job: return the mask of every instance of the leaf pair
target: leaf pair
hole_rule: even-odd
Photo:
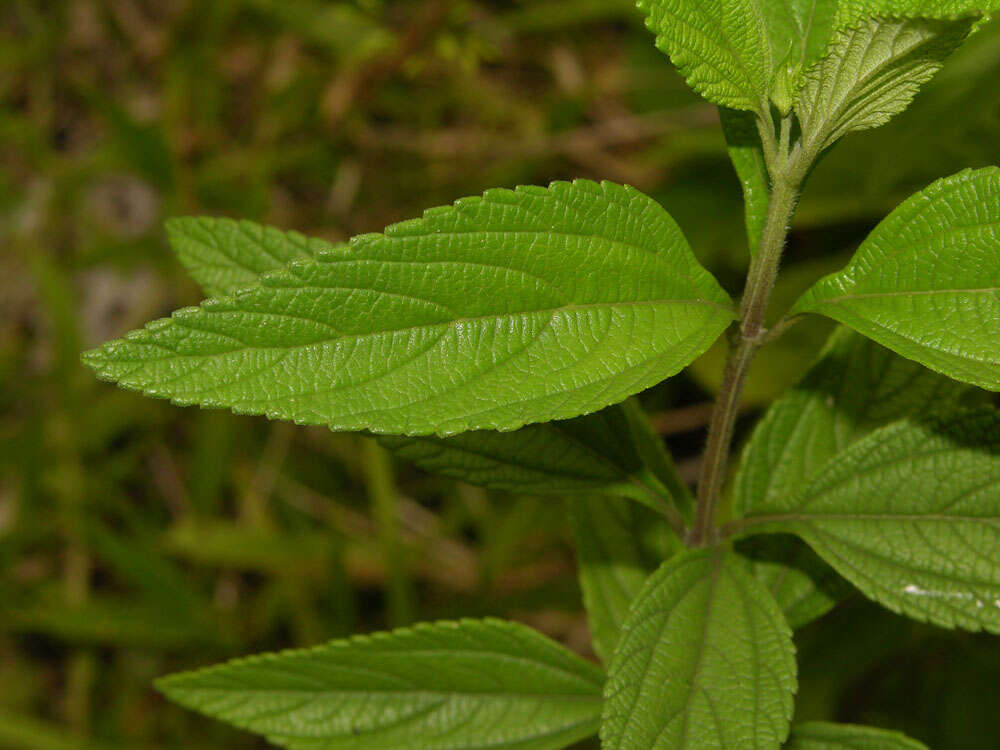
[[[997,3],[971,0],[744,0],[733,2],[690,0],[639,0],[639,7],[647,14],[647,25],[656,36],[657,46],[670,57],[691,86],[709,101],[727,108],[754,112],[768,120],[772,101],[784,115],[795,105],[800,117],[823,108],[826,120],[840,119],[843,129],[871,127],[906,107],[917,86],[933,74],[945,56],[966,37],[974,22],[997,7]],[[870,114],[846,110],[833,112],[833,101],[863,103]]]
[[[196,265],[209,287],[231,294],[179,312],[85,355],[101,377],[182,404],[196,403],[345,430],[367,429],[389,434],[448,434],[478,429],[512,430],[525,424],[577,416],[617,402],[677,372],[705,350],[735,318],[730,299],[697,262],[675,222],[655,202],[631,188],[579,181],[540,188],[489,191],[483,198],[466,199],[387,229],[385,234],[356,237],[348,247],[328,247],[240,226],[258,237],[253,274],[295,257],[291,265],[261,277],[259,283],[234,291],[249,276],[218,269],[238,228],[229,223],[173,225],[186,259]]]

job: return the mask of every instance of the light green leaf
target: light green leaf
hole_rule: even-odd
[[[606,750],[682,750],[686,748],[778,748],[788,733],[796,682],[796,668],[791,633],[773,599],[734,553],[717,549],[685,552],[665,563],[648,581],[633,604],[609,671],[601,729],[602,747]]]
[[[276,744],[294,750],[396,750],[403,748],[446,750],[513,748],[520,750],[558,750],[597,731],[603,676],[599,669],[527,627],[495,620],[431,624],[333,642],[316,648],[259,656],[160,680],[157,685],[173,702],[264,736]]]
[[[593,496],[574,498],[568,502],[574,532],[580,581],[594,649],[605,664],[611,660],[622,627],[627,618],[630,606],[648,578],[662,562],[682,548],[681,542],[663,519],[637,503],[618,498]]]
[[[849,132],[879,127],[907,108],[922,84],[930,80],[941,67],[945,58],[965,40],[977,19],[944,20],[867,18],[857,25],[842,29],[834,36],[826,55],[808,70],[794,106],[801,126],[803,146],[809,153],[818,154]]]
[[[844,28],[871,16],[941,19],[953,19],[972,16],[980,16],[1000,9],[999,0],[838,0],[837,27]]]
[[[831,337],[822,355],[802,381],[772,405],[756,427],[743,453],[734,483],[733,500],[734,512],[738,515],[758,513],[762,508],[790,507],[803,487],[840,453],[873,430],[909,416],[917,417],[952,409],[974,394],[972,388],[937,374],[914,362],[903,358],[847,329],[840,328]]]
[[[100,377],[181,404],[196,404],[344,429],[403,434],[448,434],[477,429],[512,430],[527,423],[574,417],[617,402],[678,372],[718,337],[734,318],[731,300],[696,260],[675,222],[656,203],[632,188],[581,181],[492,192],[427,212],[424,218],[392,226],[384,234],[355,237],[348,250],[334,250],[262,278],[260,285],[177,313],[84,355]]]
[[[981,409],[920,423],[901,421],[876,431],[844,451],[804,488],[794,500],[760,505],[742,521],[744,530],[792,532],[806,540],[825,560],[872,599],[894,611],[943,626],[1000,632],[1000,525],[1000,414],[992,409]]]
[[[814,312],[830,316],[893,350],[950,377],[991,390],[1000,390],[1000,183],[1000,169],[994,167],[961,173],[941,180],[904,202],[871,233],[844,270],[821,279],[793,308],[793,313]]]
[[[729,155],[741,184],[744,200],[748,245],[751,255],[755,254],[762,235],[770,200],[770,183],[759,135],[756,127],[754,114],[720,107],[720,117],[727,144]]]
[[[656,36],[656,46],[668,55],[692,88],[711,102],[729,108],[759,112],[768,106],[773,66],[770,45],[759,0],[638,0],[638,7],[647,14],[646,25]]]
[[[379,438],[382,444],[422,469],[491,489],[529,494],[558,494],[610,492],[642,501],[660,512],[673,507],[687,515],[691,506],[690,492],[677,476],[675,468],[659,437],[652,434],[642,412],[633,404],[627,402],[575,419],[530,425],[513,432],[476,431],[445,438],[435,436]]]
[[[780,73],[783,67],[790,77],[794,92],[799,74],[824,54],[834,29],[838,6],[837,0],[760,0],[775,63]]]
[[[794,726],[788,742],[785,746],[785,750],[927,750],[926,746],[897,732],[868,727],[820,722],[809,722]]]
[[[282,269],[294,260],[313,259],[336,246],[319,239],[306,237],[295,232],[285,232],[248,221],[238,221],[205,217],[185,217],[167,220],[166,226],[169,242],[191,275],[209,296],[223,296],[256,284],[262,274]]]

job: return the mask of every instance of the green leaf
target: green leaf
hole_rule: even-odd
[[[973,389],[937,374],[910,360],[905,359],[849,330],[840,328],[831,337],[822,355],[803,380],[773,404],[755,428],[745,449],[734,481],[733,504],[736,515],[757,514],[762,509],[789,508],[808,481],[821,472],[841,452],[876,429],[909,416],[923,416],[954,408],[972,395]]]
[[[751,573],[763,584],[777,603],[790,627],[796,629],[824,615],[853,591],[852,587],[835,572],[804,543],[795,537],[784,535],[756,536],[740,541],[736,549],[747,558]]]
[[[755,254],[762,235],[770,200],[770,183],[759,135],[757,131],[754,114],[720,107],[720,117],[727,144],[729,155],[741,184],[744,200],[748,245],[751,255]]]
[[[638,6],[647,16],[646,25],[656,36],[656,46],[668,55],[692,88],[714,104],[735,109],[762,112],[768,105],[773,67],[770,46],[759,0],[710,0],[638,0]]]
[[[316,648],[259,656],[160,680],[156,686],[174,702],[268,738],[272,743],[295,750],[329,749],[396,750],[403,747],[442,750],[501,748],[544,750],[562,748],[596,732],[601,703],[602,671],[525,626],[493,620],[438,623],[333,642]]]
[[[793,89],[797,88],[797,76],[825,53],[834,29],[838,6],[837,0],[760,0],[775,63],[790,76]]]
[[[530,425],[514,432],[476,431],[445,438],[435,436],[379,438],[382,444],[426,471],[458,479],[490,489],[536,495],[611,492],[643,502],[661,512],[672,507],[688,515],[692,504],[689,490],[677,476],[675,468],[659,437],[653,434],[640,410],[629,401],[576,419]]]
[[[838,0],[837,27],[842,28],[855,24],[861,20],[871,16],[940,19],[952,19],[971,16],[980,16],[1000,9],[999,0]]]
[[[622,627],[627,618],[630,606],[648,578],[662,562],[682,548],[680,541],[663,519],[642,506],[620,498],[595,496],[575,498],[568,502],[574,533],[580,582],[594,649],[605,664],[611,660]]]
[[[927,750],[926,746],[897,732],[868,727],[820,722],[809,722],[794,726],[785,750]]]
[[[609,671],[601,729],[602,745],[606,750],[682,750],[686,748],[776,748],[787,737],[796,683],[796,668],[791,633],[777,606],[764,587],[746,571],[744,562],[731,552],[718,549],[685,552],[665,563],[648,581],[633,605]]]
[[[994,167],[961,173],[941,180],[904,202],[871,233],[844,270],[821,279],[796,304],[792,313],[814,312],[830,316],[893,350],[950,377],[991,390],[1000,390],[1000,339],[997,335],[1000,307],[1000,169]]]
[[[791,501],[759,505],[744,521],[743,530],[793,532],[807,541],[836,570],[874,600],[896,612],[943,626],[1000,632],[1000,516],[1000,413],[987,407],[921,423],[902,421],[876,431],[841,453]]]
[[[172,218],[166,222],[168,240],[189,273],[210,296],[227,295],[258,283],[262,274],[280,270],[294,260],[313,259],[336,246],[319,239],[306,237],[295,232],[285,232],[248,221],[238,221],[205,217]]]
[[[835,35],[825,56],[809,69],[794,105],[800,123],[804,148],[816,155],[850,132],[879,127],[907,108],[922,85],[931,79],[941,67],[945,58],[966,39],[977,19],[944,20],[867,18],[858,25],[842,29]]]
[[[376,433],[447,434],[478,429],[512,430],[527,423],[574,417],[617,402],[678,372],[718,337],[734,318],[731,300],[696,260],[676,224],[657,203],[631,188],[581,181],[499,191],[426,212],[424,218],[392,226],[384,234],[355,237],[348,250],[332,250],[262,278],[259,286],[182,311],[84,355],[102,378],[184,405],[197,404],[346,430],[369,429]]]

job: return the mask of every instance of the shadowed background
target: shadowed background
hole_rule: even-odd
[[[498,494],[421,474],[362,438],[160,403],[98,382],[79,363],[80,351],[201,298],[166,245],[162,221],[182,214],[234,215],[339,241],[486,188],[582,177],[630,183],[658,199],[682,226],[702,261],[737,295],[747,256],[738,184],[727,161],[715,110],[690,92],[655,48],[630,0],[217,0],[8,0],[0,6],[0,749],[265,747],[263,742],[166,704],[149,685],[156,676],[237,656],[430,619],[491,614],[521,620],[591,657],[563,502]],[[909,111],[881,130],[848,137],[810,178],[775,299],[776,313],[819,276],[840,267],[866,231],[901,199],[939,176],[1000,161],[1000,26],[994,23],[967,44]],[[995,748],[1000,639],[941,631],[892,616],[855,597],[797,634],[801,672],[797,716],[897,727],[937,748]],[[642,396],[687,479],[693,479],[723,352],[714,348],[689,370]],[[831,326],[817,321],[796,328],[756,362],[748,391],[748,418],[801,374]]]

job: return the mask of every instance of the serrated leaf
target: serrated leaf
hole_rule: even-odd
[[[656,203],[632,188],[579,181],[514,191],[500,190],[427,212],[422,219],[394,225],[383,234],[355,237],[348,250],[328,252],[263,278],[258,286],[177,313],[87,354],[84,359],[106,380],[184,405],[197,404],[346,430],[369,429],[377,433],[448,434],[477,429],[512,430],[527,423],[574,417],[617,402],[678,372],[718,337],[734,317],[730,299],[695,259],[674,220]]]
[[[1000,9],[1000,3],[996,0],[838,0],[837,27],[842,28],[852,25],[865,18],[874,16],[940,19],[954,19],[963,17],[984,15]]]
[[[979,17],[953,20],[867,18],[856,25],[841,29],[834,35],[826,55],[808,70],[794,105],[800,123],[804,148],[811,153],[818,154],[849,132],[879,127],[907,108],[922,85],[931,79],[941,67],[945,58],[963,42]]]
[[[630,605],[641,590],[646,580],[662,562],[682,548],[681,543],[664,519],[638,504],[619,498],[598,496],[574,498],[568,502],[574,534],[580,582],[594,649],[603,662],[607,663],[611,660],[622,627],[628,616]]]
[[[741,184],[743,194],[748,245],[751,255],[755,254],[762,235],[770,200],[770,183],[759,135],[756,127],[754,114],[720,107],[720,117],[729,155]]]
[[[248,221],[202,217],[184,217],[167,220],[166,225],[168,239],[183,265],[209,296],[227,295],[258,283],[260,275],[282,269],[294,260],[312,259],[338,246],[316,238],[308,238],[296,232],[285,232]]]
[[[380,442],[398,455],[425,470],[495,490],[541,495],[610,492],[644,502],[660,512],[673,508],[687,515],[692,504],[690,492],[677,476],[675,468],[660,439],[653,434],[637,406],[628,402],[574,419],[530,425],[513,432],[475,431],[449,437],[425,436],[411,438],[391,436],[380,438]]]
[[[785,746],[786,750],[927,750],[926,746],[897,732],[868,727],[821,722],[809,722],[794,726],[788,742]]]
[[[943,626],[1000,632],[1000,525],[1000,414],[992,409],[978,409],[920,423],[903,420],[873,432],[838,455],[792,501],[759,505],[744,519],[745,530],[792,532],[806,540],[828,563],[871,598],[894,611]]]
[[[736,515],[753,514],[764,508],[789,507],[804,486],[841,452],[876,429],[910,416],[919,417],[955,408],[973,393],[970,387],[935,373],[915,362],[902,358],[881,346],[847,329],[840,328],[832,335],[819,359],[802,381],[772,405],[756,427],[745,449],[734,481],[733,504]]]
[[[961,173],[941,180],[904,202],[871,233],[844,270],[821,279],[795,305],[792,313],[813,312],[832,317],[893,350],[950,377],[994,391],[1000,390],[1000,209],[1000,169],[994,167]]]
[[[791,633],[773,599],[734,553],[717,549],[684,552],[665,563],[648,581],[634,603],[609,670],[601,728],[602,747],[608,750],[682,750],[686,748],[778,748],[788,733],[796,682],[796,670]]]
[[[521,750],[557,750],[595,732],[600,714],[602,671],[526,626],[493,620],[433,624],[333,642],[316,648],[259,656],[159,680],[157,687],[176,703],[268,738],[274,743],[293,750],[396,750],[403,748],[434,750],[474,750],[478,748],[517,748]]]
[[[638,0],[638,7],[647,14],[646,25],[655,36],[657,47],[668,55],[692,88],[711,102],[729,108],[759,112],[768,106],[773,64],[763,16],[758,0],[709,0]]]

